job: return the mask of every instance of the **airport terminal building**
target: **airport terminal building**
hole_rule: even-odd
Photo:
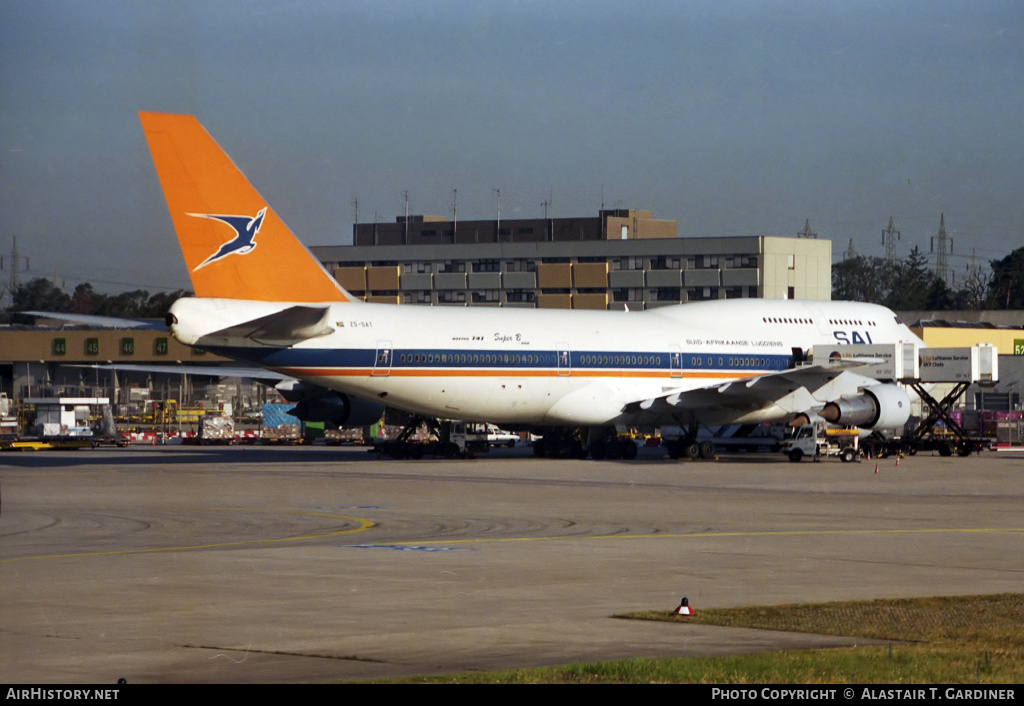
[[[311,251],[349,292],[367,301],[400,304],[637,310],[692,301],[732,298],[782,298],[828,300],[831,296],[831,240],[769,236],[679,238],[676,221],[654,219],[648,210],[603,210],[597,217],[467,221],[455,222],[432,216],[399,217],[392,223],[356,223],[352,246],[314,246]]]

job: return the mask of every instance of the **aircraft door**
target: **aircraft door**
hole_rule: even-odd
[[[671,378],[678,378],[682,377],[681,353],[678,345],[672,345],[669,352],[670,374]]]
[[[557,360],[557,376],[569,376],[571,372],[571,354],[567,343],[559,342],[557,346],[556,356]]]
[[[374,365],[371,374],[373,376],[389,376],[393,358],[393,349],[390,341],[377,341],[377,348],[374,360]]]

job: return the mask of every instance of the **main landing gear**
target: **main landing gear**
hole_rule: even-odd
[[[546,432],[542,437],[534,442],[533,447],[535,456],[546,458],[565,459],[583,459],[587,458],[587,451],[578,437],[572,432],[568,430],[552,430]]]
[[[589,457],[595,460],[616,459],[633,460],[637,455],[637,446],[631,437],[618,435],[614,427],[605,429],[601,428],[582,429],[577,431],[566,429],[557,429],[547,430],[543,437],[535,442],[533,448],[536,456],[545,458],[568,459],[584,459]],[[586,441],[581,440],[585,433]]]

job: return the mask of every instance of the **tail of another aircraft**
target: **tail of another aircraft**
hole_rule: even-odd
[[[354,300],[324,269],[296,238],[194,116],[140,112],[140,118],[196,295],[200,297],[295,302],[333,302]]]

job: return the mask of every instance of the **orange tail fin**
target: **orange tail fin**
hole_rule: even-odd
[[[194,116],[140,112],[140,118],[196,295],[202,297],[297,302],[333,302],[354,300],[301,244]]]

